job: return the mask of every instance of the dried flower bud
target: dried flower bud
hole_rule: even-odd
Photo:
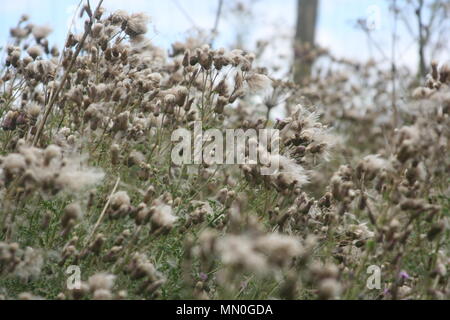
[[[75,221],[79,219],[82,215],[82,211],[80,205],[76,203],[75,203],[68,205],[64,210],[64,216],[63,214],[61,223],[63,228],[66,229],[71,221]]]
[[[110,149],[111,157],[111,163],[114,165],[118,165],[120,162],[120,146],[117,144],[113,144]]]

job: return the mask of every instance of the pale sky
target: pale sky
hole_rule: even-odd
[[[369,58],[382,59],[382,54],[375,46],[369,46],[367,38],[362,31],[355,29],[357,19],[373,16],[374,8],[377,13],[377,26],[373,33],[373,38],[388,56],[391,52],[392,14],[389,10],[388,0],[320,0],[320,10],[317,36],[319,44],[332,50],[337,56],[362,60]],[[195,28],[210,31],[214,24],[218,1],[212,0],[104,0],[104,6],[111,10],[122,9],[131,12],[145,12],[153,18],[149,34],[155,44],[169,49],[172,42],[185,39]],[[291,41],[294,30],[296,15],[296,0],[243,0],[244,3],[250,3],[252,10],[252,18],[238,20],[229,13],[222,17],[219,27],[219,36],[216,42],[217,46],[229,47],[233,43],[237,29],[243,29],[249,44],[261,39],[276,39],[276,54],[291,54]],[[29,14],[34,24],[47,24],[53,28],[54,32],[50,39],[54,43],[62,44],[67,32],[67,27],[80,0],[2,0],[0,6],[0,47],[8,42],[9,28],[15,25],[23,12]],[[397,61],[414,68],[417,64],[417,51],[415,43],[405,29],[400,26],[399,31]],[[236,0],[225,0],[225,13],[238,1]]]

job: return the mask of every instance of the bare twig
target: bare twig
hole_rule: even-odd
[[[199,30],[199,29],[195,22],[177,0],[172,0],[172,1],[179,10],[192,25],[195,29]]]
[[[217,10],[216,17],[213,29],[212,28],[212,33],[211,46],[212,46],[217,35],[220,19],[222,12],[223,4],[223,0],[219,0],[218,8]]]
[[[110,204],[112,195],[115,193],[119,185],[121,179],[119,177],[116,182],[114,187],[99,217],[91,233],[87,239],[86,243],[86,247],[87,246],[94,235],[98,227],[103,219]]]

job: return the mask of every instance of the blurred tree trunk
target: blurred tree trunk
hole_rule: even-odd
[[[424,24],[423,23],[424,0],[419,0],[418,3],[418,7],[416,10],[417,19],[419,32],[419,40],[418,38],[419,44],[419,76],[418,74],[419,79],[424,79],[426,75],[427,71],[425,59],[425,46],[427,45],[426,41]]]
[[[318,0],[298,0],[296,33],[294,47],[294,81],[298,83],[302,81],[302,80],[311,76],[312,65],[314,61],[311,55],[311,49],[314,49],[315,41],[316,28],[318,13]]]

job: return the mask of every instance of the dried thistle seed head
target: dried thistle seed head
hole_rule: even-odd
[[[8,55],[12,55],[15,51],[18,51],[20,54],[21,50],[19,47],[11,45],[10,45],[6,47],[6,50]]]
[[[9,53],[7,58],[9,62],[12,66],[17,68],[19,65],[21,54],[21,50],[17,48],[16,48],[10,53]]]
[[[113,299],[116,300],[123,300],[127,299],[128,295],[128,292],[126,290],[122,290],[118,292],[117,293]]]
[[[106,238],[103,234],[99,233],[101,234],[97,234],[94,240],[90,246],[89,245],[89,250],[95,254],[99,254],[100,251],[102,247],[106,240]]]
[[[113,296],[113,295],[111,292],[111,291],[104,289],[97,289],[99,290],[95,290],[93,294],[93,299],[96,300],[112,300]]]
[[[255,250],[252,240],[246,237],[229,235],[224,238],[219,240],[217,244],[217,250],[220,254],[222,261],[225,265],[236,267],[236,270],[245,270],[254,271],[260,273],[265,273],[269,270],[268,267],[267,262],[263,254]]]
[[[180,107],[183,107],[189,94],[189,92],[187,88],[185,87],[177,87],[175,91],[176,100],[176,104]]]
[[[145,163],[145,156],[139,151],[133,150],[130,154],[127,160],[127,165],[130,167],[136,165],[146,164]]]
[[[162,79],[162,75],[159,73],[156,72],[151,74],[148,77],[154,87],[157,88],[160,86]]]
[[[144,289],[147,294],[151,296],[159,295],[158,294],[158,292],[157,292],[162,285],[164,285],[165,281],[165,279],[162,279],[152,282]]]
[[[176,96],[173,94],[168,94],[164,96],[164,103],[166,107],[171,108],[169,107],[174,107],[177,99],[176,100]]]
[[[30,30],[29,30],[25,28],[15,27],[17,28],[11,28],[10,31],[10,35],[14,38],[19,39],[23,39],[27,37],[30,33]]]
[[[61,219],[62,226],[64,229],[68,227],[69,226],[69,222],[78,220],[82,215],[82,211],[80,205],[77,203],[72,203],[74,204],[69,204],[64,210],[64,214],[62,217],[62,221]]]
[[[121,208],[123,206],[129,206],[131,205],[131,201],[129,196],[128,195],[125,191],[121,191],[112,195],[110,199],[110,203],[111,207],[113,210],[117,210]]]
[[[155,194],[155,187],[152,185],[147,188],[147,189],[144,196],[144,203],[149,203],[152,199]]]
[[[358,179],[361,179],[364,173],[364,178],[368,181],[373,180],[378,173],[382,170],[389,170],[391,167],[388,161],[382,158],[378,155],[369,155],[364,158],[358,165],[356,169],[356,175]]]
[[[226,201],[228,197],[228,189],[224,188],[220,190],[218,194],[217,198],[220,203],[225,204]]]
[[[215,92],[219,94],[219,95],[223,97],[228,95],[228,86],[226,80],[227,79],[223,79],[214,87],[213,92]]]
[[[449,82],[450,82],[450,66],[447,64],[443,64],[445,65],[442,65],[439,71],[439,78],[440,82],[445,84]]]
[[[43,25],[45,26],[33,26],[32,31],[32,33],[38,43],[40,43],[41,40],[48,37],[51,33],[53,31],[51,27],[47,26]]]
[[[160,276],[155,267],[148,259],[146,255],[144,254],[135,253],[126,269],[130,272],[132,277],[136,279],[140,279],[146,277],[148,282],[152,282],[158,280]]]
[[[111,157],[111,163],[114,165],[118,165],[120,162],[120,146],[117,144],[112,144],[110,149]]]
[[[186,68],[190,66],[190,51],[188,50],[186,50],[183,58],[182,64],[184,68]]]
[[[123,131],[125,132],[129,128],[130,112],[128,111],[121,113],[116,117],[114,121],[113,130],[117,132],[118,131]]]
[[[342,288],[340,284],[337,280],[333,279],[325,279],[319,283],[318,293],[321,298],[324,299],[334,299],[338,298],[342,290]]]
[[[44,151],[44,165],[48,166],[50,163],[52,159],[61,157],[61,148],[55,145],[49,145]]]
[[[35,103],[31,103],[27,105],[26,109],[26,113],[27,113],[29,117],[36,119],[39,115],[42,109],[42,108],[39,104]]]
[[[156,230],[162,228],[166,230],[170,230],[174,227],[174,223],[177,221],[177,217],[173,215],[173,210],[171,206],[166,204],[159,204],[151,208],[151,217],[150,222],[151,220],[153,230]]]
[[[32,57],[35,61],[37,57],[41,56],[43,52],[41,47],[37,45],[28,48],[27,52],[31,58]]]
[[[213,61],[213,57],[211,52],[205,51],[203,51],[199,53],[198,52],[197,57],[199,62],[202,67],[206,70],[207,70],[211,69]]]
[[[7,174],[12,174],[10,175],[18,174],[24,171],[27,167],[27,165],[24,157],[20,154],[10,154],[3,158],[2,164],[1,162],[3,168]]]
[[[52,56],[53,57],[55,58],[60,56],[60,52],[57,46],[56,45],[52,47],[50,51],[50,52]]]
[[[136,14],[132,14],[126,21],[125,33],[131,37],[131,38],[135,38],[144,34],[147,33],[148,29],[147,26],[150,20],[150,19],[146,14],[142,13],[138,13]]]
[[[100,38],[102,35],[104,29],[104,25],[101,23],[95,23],[92,27],[92,36],[95,38]]]
[[[73,299],[78,300],[85,298],[86,296],[89,292],[89,285],[85,282],[81,282],[81,284],[80,288],[76,288],[72,290],[70,290],[70,294]]]
[[[150,210],[148,209],[146,204],[142,203],[136,208],[137,213],[136,211],[135,216],[135,223],[138,225],[143,225],[147,223],[149,219],[150,215]]]
[[[98,290],[104,290],[109,291],[113,288],[116,276],[111,274],[103,273],[99,273],[89,277],[88,282],[89,288],[91,292],[94,292]]]

